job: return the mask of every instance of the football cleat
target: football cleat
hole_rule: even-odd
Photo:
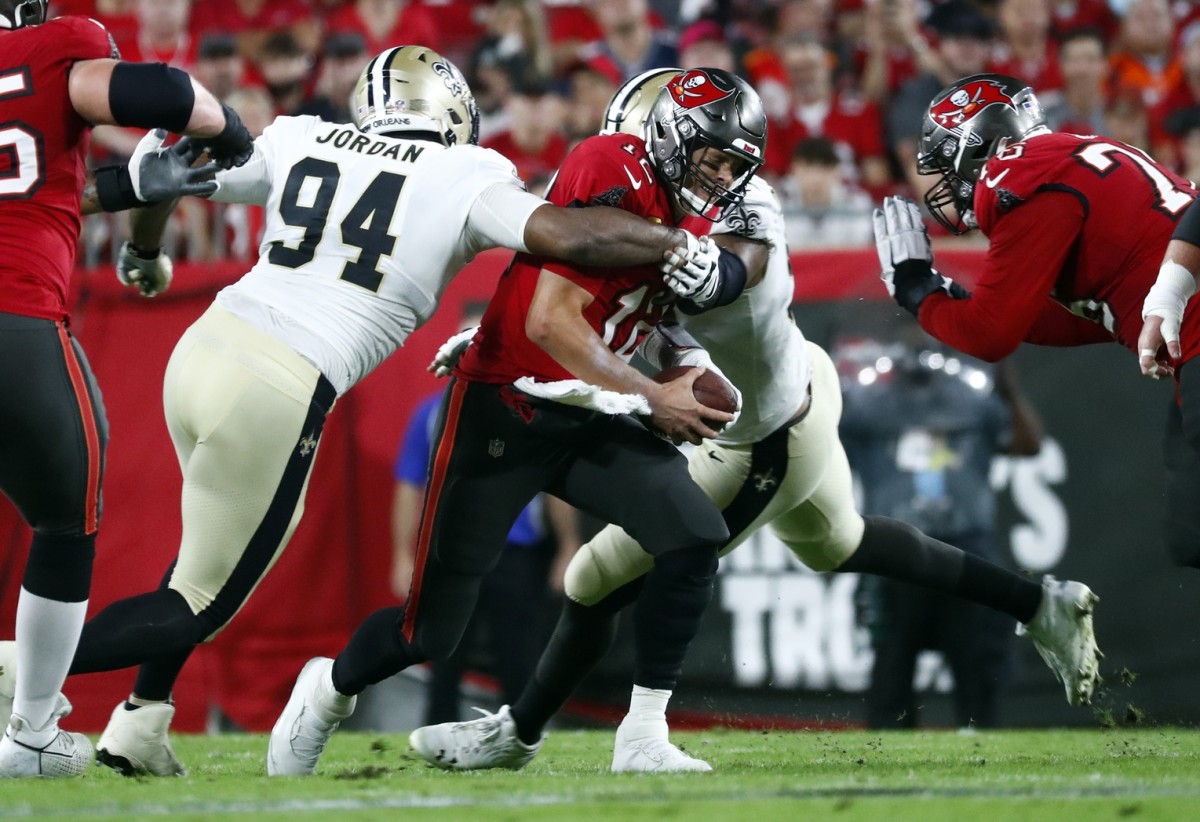
[[[89,739],[83,734],[64,731],[57,728],[57,721],[71,712],[71,704],[60,693],[55,710],[41,728],[33,729],[24,717],[13,714],[0,744],[0,778],[15,778],[34,777],[63,778],[81,776],[93,762],[93,747]],[[47,744],[37,745],[29,739],[51,729],[56,732]]]
[[[6,726],[11,715],[16,683],[16,641],[0,641],[0,723]]]
[[[356,703],[356,697],[341,695],[333,688],[331,676],[333,660],[326,657],[317,657],[310,660],[301,671],[285,709],[273,727],[270,737],[267,760],[267,772],[269,776],[312,775],[329,739],[341,722],[352,714]]]
[[[129,711],[123,701],[113,711],[110,720],[97,745],[96,761],[126,776],[185,776],[187,772],[174,753],[168,737],[168,729],[175,712],[174,706],[166,703],[146,705]]]
[[[1033,619],[1027,624],[1018,626],[1017,635],[1027,635],[1033,640],[1036,650],[1065,688],[1068,703],[1076,706],[1089,704],[1099,680],[1099,661],[1102,656],[1094,637],[1093,614],[1098,598],[1087,585],[1072,581],[1059,581],[1049,574],[1042,578],[1043,598]]]
[[[519,770],[529,763],[539,752],[545,740],[545,734],[531,746],[520,740],[515,722],[511,716],[509,706],[504,705],[494,714],[479,708],[473,708],[483,716],[473,720],[426,726],[414,730],[409,737],[410,746],[431,765],[444,769],[461,771],[499,768]]]
[[[611,769],[614,773],[631,772],[708,772],[713,769],[707,762],[687,755],[668,740],[668,731],[665,721],[650,723],[632,720],[627,716],[617,730]]]

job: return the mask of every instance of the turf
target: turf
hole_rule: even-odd
[[[256,819],[551,820],[707,820],[768,822],[797,819],[954,821],[1116,819],[1151,820],[1196,819],[1200,803],[1200,731],[1178,728],[1111,730],[887,733],[706,731],[674,734],[681,746],[713,764],[714,773],[678,775],[615,775],[608,772],[611,732],[555,732],[538,759],[522,772],[451,773],[428,768],[410,752],[403,736],[346,733],[335,735],[314,778],[268,779],[264,774],[264,736],[177,736],[174,747],[192,773],[184,779],[127,779],[99,766],[79,780],[0,782],[0,818],[139,819],[158,817],[204,820],[237,816]]]

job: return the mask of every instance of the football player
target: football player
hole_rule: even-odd
[[[101,514],[101,485],[107,429],[100,393],[82,350],[69,332],[66,299],[80,231],[81,208],[116,210],[204,188],[189,185],[184,161],[174,163],[175,177],[164,177],[142,164],[181,154],[143,150],[128,168],[100,170],[81,204],[91,126],[103,124],[164,128],[201,137],[215,158],[234,165],[249,156],[251,138],[239,119],[185,73],[165,65],[121,62],[110,35],[98,22],[82,17],[47,18],[47,0],[0,0],[0,381],[10,388],[0,409],[0,487],[34,532],[17,607],[18,669],[11,711],[0,718],[8,726],[0,743],[0,777],[77,775],[92,762],[92,746],[85,736],[59,730],[58,722],[71,708],[60,692],[87,609],[96,535]]]
[[[1174,376],[1179,386],[1170,409],[1164,441],[1167,501],[1164,533],[1169,554],[1177,565],[1200,568],[1200,521],[1196,503],[1199,498],[1200,398],[1188,399],[1200,385],[1185,366],[1200,348],[1200,313],[1183,311],[1194,284],[1186,266],[1198,271],[1195,185],[1155,162],[1142,150],[1107,138],[1050,132],[1033,91],[1020,81],[1003,75],[985,74],[965,78],[935,96],[925,118],[918,161],[920,172],[940,178],[924,199],[934,217],[957,234],[977,228],[990,239],[984,271],[970,294],[934,271],[932,249],[915,202],[889,197],[874,217],[884,281],[898,303],[915,315],[925,331],[959,350],[992,362],[1009,355],[1021,342],[1060,346],[1116,341],[1132,351],[1148,376]]]
[[[445,657],[456,647],[473,608],[482,576],[494,565],[516,514],[541,490],[606,521],[620,523],[637,536],[652,558],[635,610],[635,684],[651,703],[672,689],[711,592],[719,547],[729,536],[719,512],[691,479],[679,451],[628,415],[639,412],[668,437],[697,442],[716,433],[702,418],[727,423],[733,416],[697,406],[691,390],[699,370],[663,386],[627,363],[647,332],[677,300],[678,282],[668,286],[656,268],[583,267],[535,253],[517,255],[501,280],[473,342],[457,365],[436,435],[410,593],[405,606],[381,609],[364,621],[335,660],[317,658],[306,665],[272,733],[268,755],[269,774],[311,774],[330,735],[366,687],[425,659]],[[615,205],[649,221],[707,229],[739,203],[765,152],[766,120],[759,97],[744,80],[719,69],[697,69],[675,75],[654,104],[649,142],[616,133],[587,139],[566,158],[548,194],[549,201],[587,215],[601,204]],[[722,249],[717,255],[723,281],[700,298],[709,306],[732,302],[744,286],[746,263],[762,257],[762,249],[743,247],[746,259]],[[514,755],[530,759],[541,745],[539,736],[517,741]],[[557,703],[557,687],[541,695]],[[688,298],[688,311],[702,308]]]
[[[689,269],[704,268],[720,291],[718,257],[689,234],[613,208],[558,208],[527,192],[508,159],[477,146],[478,112],[471,92],[456,66],[426,47],[406,46],[383,51],[363,70],[355,90],[355,124],[337,125],[312,117],[280,117],[253,144],[253,155],[244,166],[217,174],[216,200],[264,205],[268,209],[262,256],[247,275],[218,294],[213,305],[178,341],[164,377],[164,411],[183,474],[183,533],[178,555],[159,590],[112,603],[85,625],[70,673],[110,670],[142,663],[130,699],[116,706],[98,745],[97,760],[128,774],[171,775],[184,773],[168,742],[172,686],[194,646],[210,639],[232,619],[282,552],[302,515],[304,495],[326,417],[336,398],[361,380],[432,314],[451,277],[481,250],[499,247],[569,260],[576,264],[649,265],[656,279],[655,295],[666,292],[657,268],[666,256],[687,258]],[[653,407],[664,430],[690,432],[707,413],[684,386],[665,387]],[[152,265],[131,280],[146,295],[167,285]],[[703,276],[677,272],[672,282],[703,291],[711,285]],[[466,599],[431,606],[457,608],[470,611]],[[314,682],[311,665],[301,683]],[[445,629],[457,631],[457,615]]]
[[[746,198],[712,231],[750,238],[771,248],[765,264],[750,273],[745,292],[731,304],[699,315],[681,314],[649,335],[639,350],[654,367],[716,365],[741,390],[742,406],[737,421],[693,451],[688,462],[692,478],[721,511],[731,537],[719,549],[723,556],[766,524],[808,567],[822,571],[878,574],[960,596],[1004,612],[1022,624],[1053,671],[1063,681],[1071,704],[1087,702],[1096,684],[1099,657],[1092,630],[1093,593],[1083,584],[1045,578],[1040,584],[937,541],[894,519],[860,516],[854,505],[849,466],[838,436],[841,394],[835,367],[824,350],[806,340],[789,313],[794,294],[781,204],[769,184],[756,177],[748,184]],[[642,583],[653,559],[627,530],[610,524],[576,554],[564,578],[568,603],[532,683],[514,706],[475,720],[418,728],[409,738],[415,750],[434,766],[457,770],[522,767],[530,758],[526,742],[536,738],[588,669],[606,653],[615,635],[617,614]],[[636,685],[629,710],[616,733],[612,770],[708,771],[707,762],[685,755],[668,742],[665,709],[670,692],[646,694]],[[638,135],[647,114],[645,102],[668,79],[660,70],[634,78],[616,93],[606,115],[606,128]]]

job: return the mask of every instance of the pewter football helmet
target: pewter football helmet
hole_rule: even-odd
[[[47,20],[48,0],[0,0],[0,28],[17,29],[28,26],[39,25]]]
[[[433,50],[420,46],[401,46],[386,50],[375,57],[362,72],[356,84],[353,96],[354,123],[362,132],[377,134],[425,133],[434,136],[447,146],[478,143],[479,111],[472,93],[463,75],[454,64]]]

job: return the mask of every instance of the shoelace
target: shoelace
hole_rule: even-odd
[[[494,741],[500,737],[501,727],[501,718],[499,713],[493,713],[478,707],[471,708],[482,715],[480,718],[464,722],[460,728],[456,729],[455,735],[468,735],[473,744],[468,746],[471,751],[478,750],[486,743]]]
[[[314,759],[320,756],[330,737],[328,726],[323,733],[310,727],[309,723],[302,721],[306,712],[313,718],[315,724],[336,726],[337,723],[326,723],[318,718],[312,710],[305,707],[293,728],[293,735],[291,741],[292,750],[300,757]],[[307,743],[300,745],[296,743]]]

